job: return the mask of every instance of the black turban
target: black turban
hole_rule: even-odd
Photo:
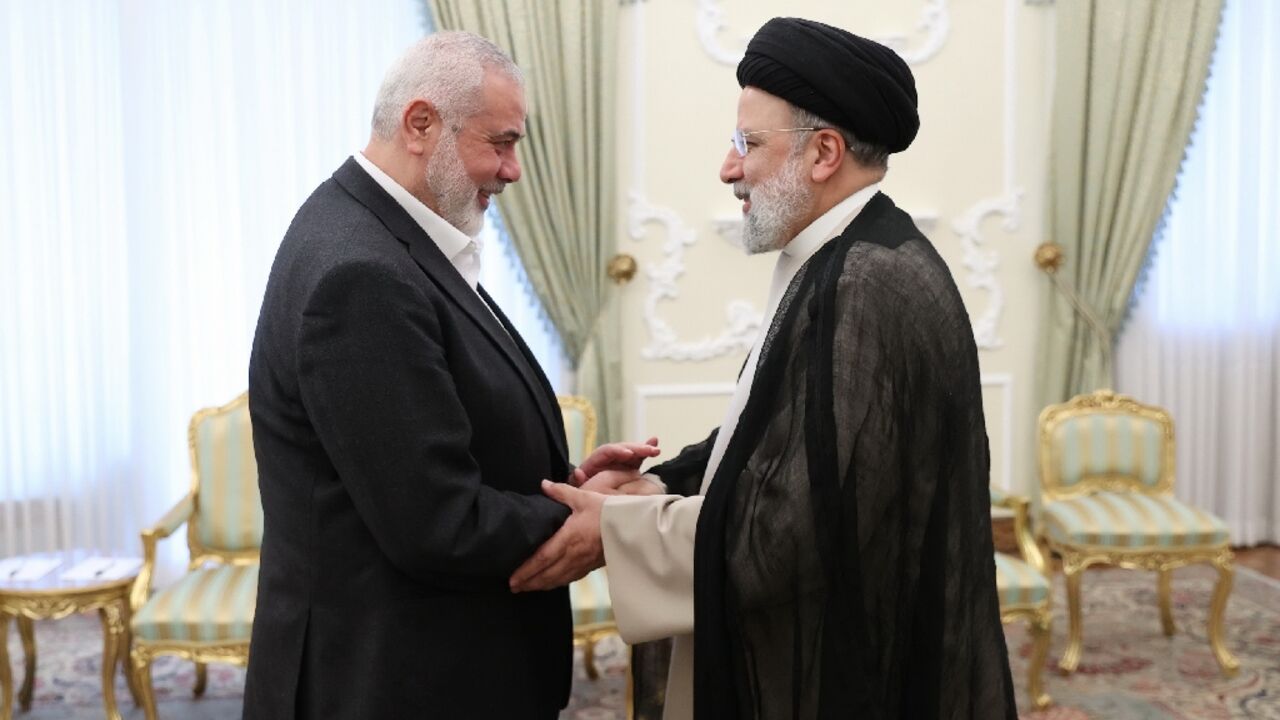
[[[887,147],[893,153],[908,148],[920,127],[914,78],[907,64],[892,50],[876,42],[819,22],[797,18],[774,18],[766,23],[751,40],[737,69],[737,78],[741,86],[757,87],[854,134],[859,140]]]

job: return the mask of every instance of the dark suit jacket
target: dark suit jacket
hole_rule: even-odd
[[[496,307],[490,312],[418,224],[351,158],[302,205],[277,252],[261,309],[249,372],[250,407],[265,521],[258,596],[245,697],[245,718],[548,718],[566,704],[571,680],[571,619],[566,590],[514,595],[507,588],[508,575],[563,523],[569,510],[540,494],[540,479],[563,480],[569,472],[562,421],[550,386],[518,334]]]

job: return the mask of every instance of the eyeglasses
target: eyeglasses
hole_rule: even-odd
[[[740,157],[746,157],[748,150],[746,142],[746,138],[754,135],[773,132],[789,132],[812,131],[827,129],[822,127],[799,127],[795,128],[771,129],[744,132],[739,128],[735,128],[732,138],[732,144]]]

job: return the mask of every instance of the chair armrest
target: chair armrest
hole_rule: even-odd
[[[1027,498],[991,488],[991,503],[993,507],[1001,507],[1014,511],[1014,534],[1021,554],[1024,560],[1042,574],[1047,575],[1047,564],[1039,546],[1035,541],[1030,528],[1030,504]]]
[[[168,537],[189,520],[194,510],[195,496],[189,492],[154,525],[142,531],[141,538],[143,549],[143,563],[130,594],[130,606],[133,611],[137,611],[146,601],[150,593],[150,587],[156,561],[156,548],[158,541]]]
[[[991,502],[992,506],[1001,507],[1010,507],[1008,504],[1010,496],[1008,493],[995,487],[989,487]]]

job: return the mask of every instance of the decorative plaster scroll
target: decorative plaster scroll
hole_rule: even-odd
[[[726,243],[735,248],[742,249],[741,235],[742,227],[742,218],[728,217],[710,220],[716,232]],[[938,213],[934,210],[913,212],[908,211],[918,228],[927,235],[935,228],[938,220]]]
[[[938,53],[945,42],[950,30],[948,0],[924,0],[921,17],[914,32],[924,35],[924,39],[915,48],[909,48],[908,34],[902,33],[874,38],[892,48],[909,64],[914,65],[926,62]],[[720,44],[718,36],[727,28],[724,11],[720,6],[721,0],[698,0],[695,18],[697,34],[705,52],[715,61],[728,65],[736,65],[742,57],[748,38],[741,38],[734,49],[727,49]]]
[[[986,241],[982,235],[981,226],[985,218],[990,215],[1000,215],[1004,217],[1003,228],[1011,232],[1017,229],[1021,190],[1014,190],[1004,195],[980,201],[962,214],[952,224],[952,228],[960,238],[963,251],[963,263],[969,272],[966,276],[967,283],[970,287],[986,291],[988,295],[988,305],[975,319],[973,325],[976,343],[979,349],[994,349],[1002,347],[1003,341],[999,335],[999,323],[1003,310],[1004,292],[997,273],[1000,258],[998,252],[985,246]]]
[[[763,321],[763,314],[745,299],[730,300],[725,307],[726,326],[717,335],[692,341],[680,341],[675,331],[659,312],[659,303],[680,297],[677,282],[685,270],[684,249],[696,242],[696,233],[671,209],[653,205],[639,191],[631,191],[628,217],[630,237],[636,241],[644,240],[647,224],[663,226],[666,239],[662,246],[663,260],[644,269],[648,282],[648,289],[644,302],[643,314],[649,340],[640,353],[647,360],[704,361],[735,351],[749,351]]]

